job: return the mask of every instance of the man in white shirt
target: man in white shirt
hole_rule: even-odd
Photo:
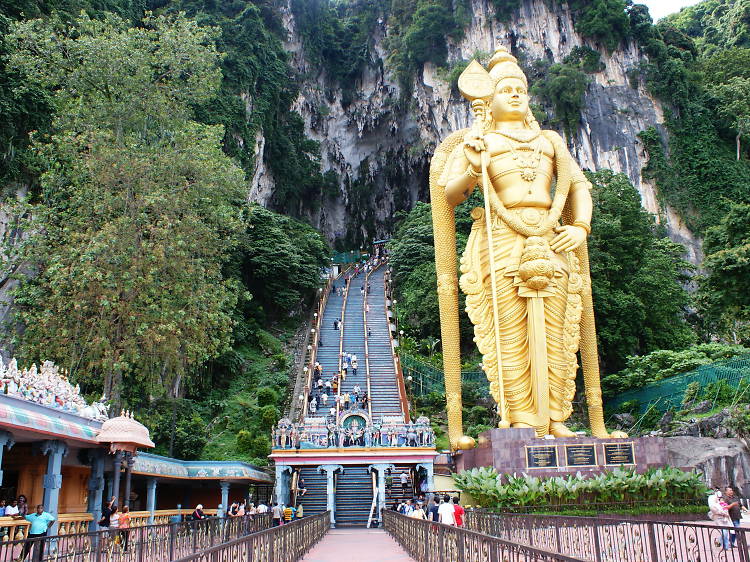
[[[455,512],[454,505],[451,503],[450,496],[446,494],[443,499],[443,501],[440,505],[438,509],[438,513],[440,522],[444,524],[451,525],[455,525]]]
[[[257,509],[257,513],[261,514],[269,512],[268,511],[268,506],[262,502],[258,505]]]

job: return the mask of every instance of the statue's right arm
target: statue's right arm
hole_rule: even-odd
[[[450,167],[445,188],[445,193],[448,204],[454,208],[468,198],[476,186],[479,180],[479,174],[475,172],[473,167],[469,162],[464,152],[464,146],[461,144],[454,149],[449,161]]]

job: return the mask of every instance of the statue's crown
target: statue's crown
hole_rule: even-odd
[[[507,48],[503,46],[499,46],[490,60],[487,69],[490,75],[496,83],[505,78],[513,77],[522,80],[524,84],[529,85],[524,72],[520,67],[516,58],[509,52]]]

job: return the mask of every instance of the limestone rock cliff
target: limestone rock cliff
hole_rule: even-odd
[[[453,90],[436,68],[428,63],[416,77],[408,109],[401,108],[399,86],[387,63],[383,42],[389,31],[387,21],[380,20],[372,32],[377,56],[357,85],[358,94],[352,104],[343,109],[340,92],[331,94],[323,69],[313,68],[307,60],[289,7],[283,10],[284,24],[289,33],[285,47],[292,53],[294,67],[306,78],[294,108],[304,117],[308,136],[321,142],[323,170],[334,170],[341,178],[339,198],[324,201],[310,218],[332,239],[347,236],[355,242],[389,234],[395,211],[409,208],[418,200],[427,200],[429,158],[437,143],[453,130],[470,125],[469,105]],[[568,140],[572,152],[584,169],[608,168],[626,174],[641,192],[644,207],[665,221],[671,237],[687,246],[689,260],[700,262],[700,243],[671,209],[660,206],[655,186],[641,176],[647,157],[636,134],[651,126],[660,127],[664,117],[661,105],[641,85],[631,86],[628,76],[643,60],[637,46],[630,42],[611,53],[584,39],[575,31],[573,18],[566,6],[550,5],[542,0],[524,0],[519,12],[507,23],[498,23],[487,0],[471,0],[471,20],[461,41],[450,43],[448,63],[471,59],[475,52],[492,52],[497,43],[504,44],[528,61],[543,59],[559,63],[576,46],[587,45],[602,52],[603,71],[593,74],[586,96],[578,132]],[[261,135],[255,140],[260,155],[249,198],[267,204],[273,193],[273,180],[262,164],[263,139]]]

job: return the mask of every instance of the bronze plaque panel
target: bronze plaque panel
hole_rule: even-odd
[[[566,462],[567,466],[597,466],[597,461],[596,448],[595,444],[566,444],[565,447]]]
[[[544,468],[557,467],[558,465],[557,452],[557,446],[526,446],[526,452],[527,468]]]
[[[633,445],[632,441],[624,443],[604,443],[605,465],[630,465],[635,464]]]

